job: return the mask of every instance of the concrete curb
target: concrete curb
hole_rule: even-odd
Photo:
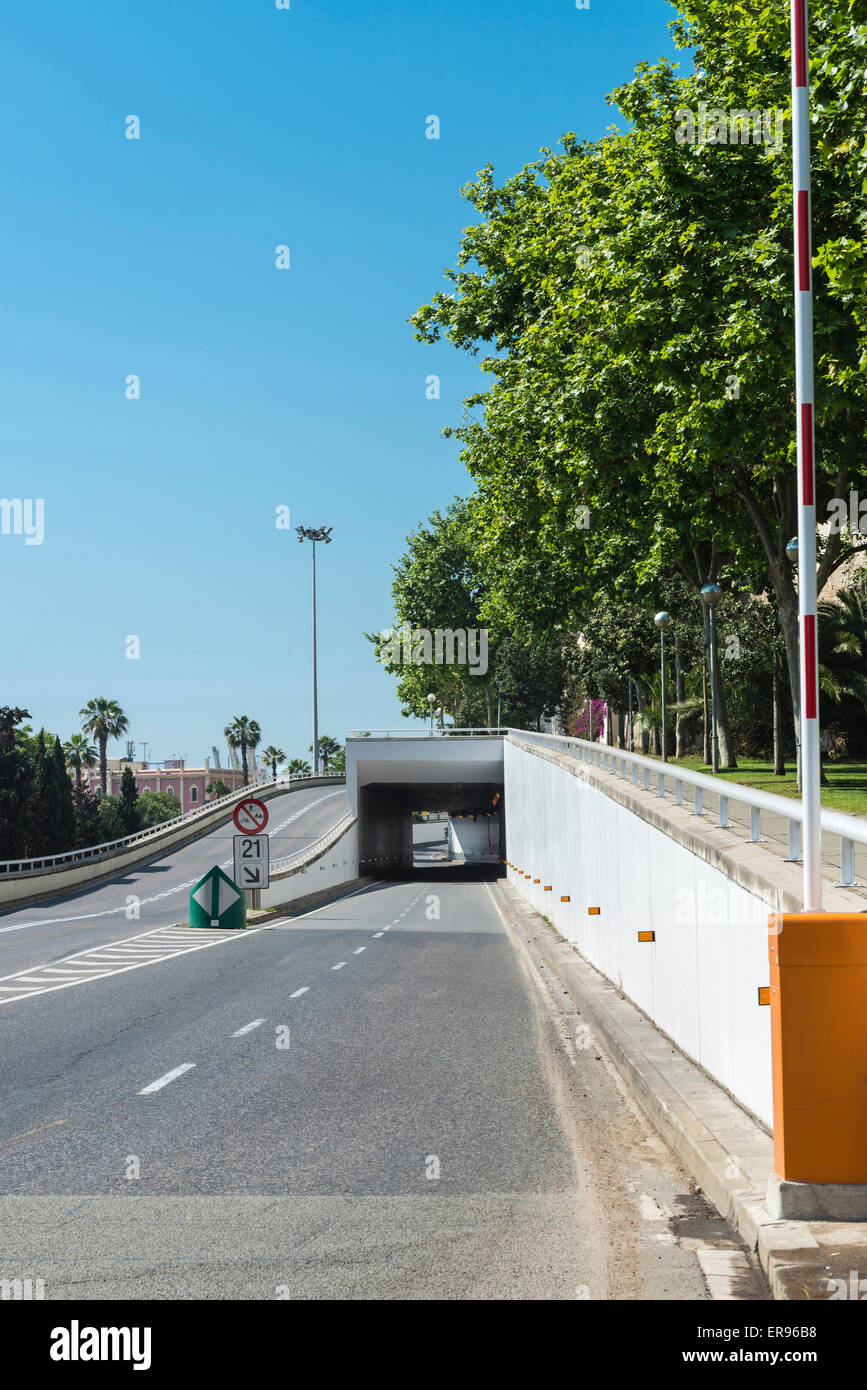
[[[844,1248],[843,1262],[867,1270],[867,1226],[849,1222],[842,1233],[838,1223],[828,1229],[804,1221],[774,1220],[765,1204],[768,1181],[773,1173],[773,1141],[767,1130],[678,1048],[627,998],[577,953],[574,947],[530,907],[512,886],[501,879],[494,889],[506,916],[543,978],[566,993],[576,1010],[583,1016],[648,1117],[691,1172],[711,1202],[758,1255],[775,1299],[829,1300],[830,1251],[813,1233],[836,1236]]]

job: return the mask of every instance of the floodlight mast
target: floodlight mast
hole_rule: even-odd
[[[312,765],[314,776],[319,774],[318,700],[317,659],[317,614],[316,591],[316,568],[315,551],[317,541],[326,544],[331,543],[331,534],[333,527],[321,526],[317,528],[300,526],[296,527],[299,543],[309,539],[312,543],[313,566],[312,571],[312,678],[313,720]]]

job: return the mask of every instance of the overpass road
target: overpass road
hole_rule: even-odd
[[[44,1278],[46,1298],[219,1299],[408,1298],[707,1298],[700,1251],[737,1244],[623,1092],[597,1049],[577,1050],[508,921],[508,892],[491,871],[429,864],[403,880],[364,886],[291,920],[278,919],[204,949],[126,973],[0,1005],[0,1278]]]
[[[0,987],[5,977],[95,946],[187,920],[189,888],[216,862],[225,866],[232,860],[234,827],[229,816],[225,823],[196,841],[102,884],[0,915]],[[300,851],[327,832],[347,811],[344,787],[296,790],[268,801],[272,861]]]

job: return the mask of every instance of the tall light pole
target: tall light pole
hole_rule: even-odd
[[[667,755],[666,732],[666,705],[664,633],[671,623],[671,616],[665,611],[656,612],[654,621],[660,631],[661,681],[661,716],[662,738],[662,760],[666,761]]]
[[[315,546],[317,541],[327,544],[331,542],[332,527],[307,528],[302,526],[296,526],[300,544],[309,539],[313,543],[312,592],[312,686],[313,708],[313,774],[318,777],[319,771],[318,706],[317,661],[317,626]]]
[[[718,745],[716,699],[717,679],[716,656],[715,608],[722,596],[721,588],[713,582],[701,587],[700,596],[708,611],[709,619],[710,651],[711,717],[711,735],[712,775],[718,775]]]
[[[433,736],[433,730],[434,710],[437,699],[436,693],[429,693],[427,697],[430,710],[430,736]]]
[[[810,135],[808,30],[809,26],[809,0],[791,0],[791,59],[794,227],[795,231],[794,277],[797,454],[798,460],[798,520],[800,668],[801,785],[803,808],[803,911],[822,910],[821,853],[820,755],[817,642],[816,527],[815,509],[813,315],[812,292]]]

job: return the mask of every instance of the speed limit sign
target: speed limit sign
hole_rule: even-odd
[[[269,817],[268,809],[263,802],[253,797],[246,797],[237,804],[233,813],[233,820],[236,830],[241,834],[258,834],[265,830]]]

